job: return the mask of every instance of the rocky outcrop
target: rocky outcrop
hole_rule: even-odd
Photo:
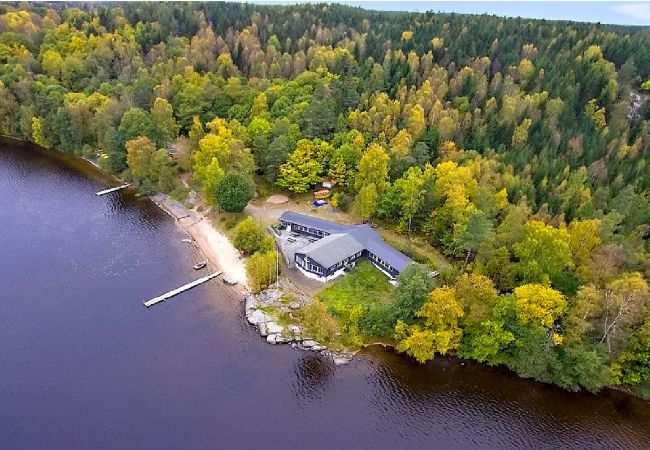
[[[261,336],[266,338],[267,343],[274,345],[279,344],[290,343],[293,348],[317,352],[332,358],[335,365],[349,364],[353,354],[348,352],[334,351],[307,336],[303,335],[303,331],[299,325],[295,323],[283,326],[279,316],[290,317],[311,299],[305,296],[285,296],[280,289],[268,289],[257,294],[248,294],[245,299],[245,314],[248,322],[257,327]]]

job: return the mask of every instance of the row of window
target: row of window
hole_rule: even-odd
[[[316,265],[304,260],[301,256],[296,256],[296,261],[299,265],[305,269],[315,273],[322,274],[323,274],[323,271],[320,266]]]
[[[381,266],[388,270],[393,270],[392,266],[375,255],[371,253],[368,253],[370,259],[371,259]]]
[[[328,233],[326,233],[320,230],[313,228],[309,228],[304,226],[293,224],[291,226],[293,231],[302,231],[322,237],[328,235]]]
[[[355,254],[351,256],[346,258],[330,268],[332,270],[334,270],[343,267],[343,266],[351,261],[355,260],[362,255],[362,251],[360,251]]]

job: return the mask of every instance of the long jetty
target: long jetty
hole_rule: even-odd
[[[223,272],[218,271],[211,274],[196,280],[159,296],[146,301],[144,301],[144,306],[148,308],[160,302],[162,302],[181,293],[206,282],[218,276]]]
[[[96,195],[99,196],[107,194],[126,188],[130,186],[132,184],[125,184],[120,186],[96,192]]]

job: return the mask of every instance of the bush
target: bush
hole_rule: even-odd
[[[246,267],[248,282],[253,292],[257,293],[267,288],[276,281],[279,268],[278,263],[278,253],[274,251],[269,251],[265,252],[255,252],[247,262]]]
[[[238,249],[249,255],[259,251],[264,252],[270,251],[273,247],[273,239],[266,232],[263,226],[252,218],[248,217],[240,222],[235,229],[233,244]]]
[[[301,314],[301,322],[304,334],[309,336],[320,343],[328,344],[335,339],[338,328],[336,319],[328,312],[326,306],[318,300],[314,300],[312,303],[302,309]]]

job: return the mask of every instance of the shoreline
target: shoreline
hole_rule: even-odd
[[[225,235],[216,229],[206,215],[195,210],[191,210],[171,198],[167,194],[157,193],[149,197],[157,206],[175,220],[178,227],[190,236],[193,242],[211,265],[215,266],[224,273],[222,275],[235,280],[239,283],[233,287],[244,295],[249,294],[245,265],[239,252]]]
[[[213,226],[209,218],[195,209],[190,210],[164,193],[157,193],[147,197],[163,211],[173,218],[179,228],[190,236],[194,244],[209,263],[224,273],[222,275],[237,281],[237,285],[230,286],[243,296],[250,293],[247,281],[245,265],[238,250],[233,245],[227,237]],[[54,148],[47,149],[39,146],[33,142],[6,135],[0,135],[0,138],[23,144],[28,144],[40,149],[46,153],[52,151],[65,158],[71,157],[80,162],[87,164],[108,180],[118,183],[127,181],[104,170],[97,162],[83,155],[71,155]]]

